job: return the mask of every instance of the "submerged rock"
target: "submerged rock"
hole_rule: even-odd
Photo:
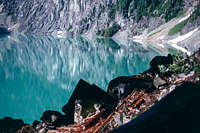
[[[21,129],[25,124],[24,123],[22,119],[13,119],[9,117],[5,117],[4,119],[0,119],[0,132],[3,133],[14,133]]]

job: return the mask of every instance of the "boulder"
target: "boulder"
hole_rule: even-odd
[[[156,76],[153,81],[154,86],[157,88],[161,87],[162,86],[167,84],[167,82],[159,77],[160,76]]]
[[[69,124],[70,124],[74,123],[74,119],[75,105],[75,101],[79,100],[80,101],[82,105],[87,104],[88,101],[92,101],[93,105],[95,103],[101,103],[101,108],[103,108],[107,110],[107,111],[111,109],[112,110],[116,104],[116,100],[106,92],[102,89],[95,85],[94,84],[92,85],[81,79],[80,80],[77,85],[74,91],[67,104],[63,106],[62,110],[68,118],[68,120]]]
[[[67,119],[67,117],[59,112],[55,111],[47,110],[49,111],[46,111],[44,112],[42,117],[39,119],[41,120],[50,128],[55,129],[53,128],[59,127],[63,125],[64,125],[68,124]],[[36,122],[35,124],[37,124]]]
[[[151,67],[154,68],[158,67],[160,65],[165,65],[163,66],[167,67],[171,64],[173,63],[173,58],[171,54],[168,54],[167,58],[166,56],[157,56],[152,59],[150,63]]]
[[[36,120],[32,123],[32,127],[34,128],[38,127],[36,126],[41,123],[42,122],[40,122]]]
[[[9,117],[4,117],[6,118],[0,119],[0,133],[14,133],[21,129],[25,124],[24,124],[23,120],[19,119],[13,119]]]
[[[19,133],[35,133],[35,131],[31,125],[27,125],[23,126]]]
[[[133,91],[133,89],[143,89],[148,92],[154,91],[155,87],[153,83],[153,79],[152,78],[147,76],[146,77],[142,77],[140,78],[136,77],[120,76],[122,77],[118,77],[114,79],[109,82],[108,89],[107,88],[108,93],[116,99],[121,99],[121,97],[125,97]]]

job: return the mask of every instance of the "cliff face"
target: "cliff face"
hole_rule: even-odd
[[[7,25],[7,26],[12,28],[15,25],[14,29],[20,32],[41,33],[53,33],[57,31],[70,31],[76,34],[80,34],[85,32],[90,29],[94,26],[96,21],[96,17],[100,11],[100,7],[103,5],[107,5],[113,1],[91,0],[33,0],[29,1],[17,0],[2,0],[1,3],[1,17],[6,19],[1,20],[1,24]]]
[[[108,36],[112,36],[119,30],[124,31],[128,34],[127,37],[131,37],[136,35],[140,35],[146,28],[146,32],[151,31],[167,21],[177,16],[179,12],[183,9],[187,8],[196,0],[188,0],[190,1],[182,0],[150,0],[146,1],[140,0],[31,0],[27,1],[21,0],[0,0],[0,7],[0,24],[2,24],[14,31],[33,33],[39,33],[62,34],[66,32],[66,31],[71,34],[80,34],[93,35]],[[117,28],[113,26],[117,24]]]

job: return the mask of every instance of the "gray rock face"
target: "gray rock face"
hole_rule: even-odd
[[[4,0],[0,2],[1,8],[1,15],[6,18],[6,22],[0,22],[11,27],[18,24],[15,28],[18,32],[41,33],[53,33],[57,31],[66,31],[72,32],[75,34],[81,34],[92,28],[92,26],[95,26],[97,16],[101,16],[102,5],[107,5],[113,1],[93,0],[34,0],[30,1],[16,0],[8,1],[10,0]],[[106,22],[106,16],[102,15],[104,19],[104,22]],[[100,22],[103,19],[99,19]]]
[[[191,22],[188,22],[186,25],[186,27],[185,25],[181,32],[181,35],[183,35],[199,27],[200,23],[200,16],[198,16],[197,19]]]
[[[158,76],[154,78],[153,83],[156,88],[158,88],[163,85],[166,84],[166,81],[163,80]]]
[[[149,17],[151,18],[144,17],[138,22],[136,22],[135,17],[137,13],[133,12],[134,8],[135,0],[127,0],[122,2],[118,0],[25,0],[0,0],[0,24],[4,25],[13,31],[19,32],[32,33],[62,34],[68,33],[72,35],[77,34],[96,35],[97,31],[106,29],[110,27],[115,23],[119,24],[121,28],[120,30],[128,32],[128,37],[139,35],[146,29],[149,31],[151,31],[159,26],[165,22],[164,18],[158,17]],[[120,3],[124,4],[126,2],[128,9],[128,13],[124,13],[127,9],[116,8],[116,5]],[[186,7],[191,3],[192,2],[187,2]],[[190,0],[188,1],[194,1]]]

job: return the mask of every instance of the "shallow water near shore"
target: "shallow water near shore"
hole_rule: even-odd
[[[66,104],[80,78],[85,80],[92,84],[93,83],[105,90],[110,80],[119,76],[128,76],[140,73],[149,68],[149,63],[151,59],[160,53],[150,48],[146,47],[145,48],[140,44],[129,41],[127,46],[117,43],[110,39],[96,39],[88,40],[80,37],[74,38],[69,38],[61,39],[50,36],[32,35],[12,35],[0,37],[0,119],[6,116],[23,119],[27,123],[31,123],[35,120],[39,120],[45,110],[54,110],[62,112],[62,106]]]

